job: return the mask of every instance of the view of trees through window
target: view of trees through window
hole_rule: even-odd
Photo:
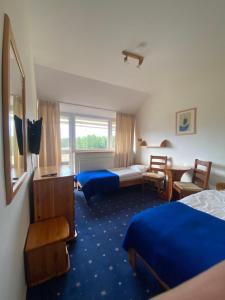
[[[90,117],[74,116],[67,116],[61,115],[60,121],[61,139],[62,163],[68,163],[70,159],[71,151],[74,150],[107,150],[115,148],[115,136],[116,128],[115,121],[110,119],[106,119]]]
[[[75,137],[76,135],[75,145],[76,149],[80,150],[84,150],[105,149],[110,148],[109,145],[110,140],[109,131],[109,120],[99,119],[95,118],[77,117],[75,119]]]
[[[103,136],[97,136],[93,134],[94,135],[89,135],[78,137],[76,139],[76,149],[106,149],[107,147],[107,137]]]

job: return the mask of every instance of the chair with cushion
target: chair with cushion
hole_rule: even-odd
[[[167,156],[151,156],[150,159],[150,166],[147,172],[143,174],[143,188],[145,183],[153,183],[156,187],[158,192],[160,192],[162,184],[163,183],[165,183],[166,176],[165,176],[167,164]]]
[[[192,182],[181,182],[175,181],[173,187],[175,191],[179,194],[180,199],[189,195],[200,192],[206,189],[208,189],[208,185],[211,168],[212,162],[208,161],[203,161],[196,159],[194,168],[193,173]]]
[[[225,182],[218,182],[216,185],[216,190],[221,191],[221,190],[225,190]]]

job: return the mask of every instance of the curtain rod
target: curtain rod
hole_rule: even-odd
[[[108,111],[113,112],[117,112],[114,110],[107,109],[105,108],[101,108],[93,106],[84,105],[82,104],[72,103],[68,102],[58,101],[59,103],[64,104],[78,106],[82,107],[95,109]]]

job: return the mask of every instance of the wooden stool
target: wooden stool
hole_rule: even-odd
[[[63,217],[57,217],[47,220],[34,223],[29,226],[29,227],[25,249],[25,260],[26,274],[28,286],[32,286],[43,282],[57,276],[61,275],[65,273],[69,270],[70,266],[69,257],[66,245],[66,240],[69,235],[69,226],[67,220]]]

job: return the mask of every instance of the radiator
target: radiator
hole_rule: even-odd
[[[88,170],[89,170],[109,169],[114,167],[114,154],[113,152],[105,153],[104,152],[98,153],[85,152],[81,153],[76,153],[75,156],[75,168],[76,172],[78,172]]]

